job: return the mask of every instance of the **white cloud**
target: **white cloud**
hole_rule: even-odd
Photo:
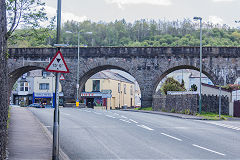
[[[234,0],[213,0],[213,2],[232,2],[236,0]]]
[[[105,0],[105,2],[109,3],[113,3],[117,4],[119,8],[123,8],[124,5],[138,4],[142,4],[157,5],[164,6],[168,6],[172,4],[171,0]]]
[[[78,16],[70,12],[66,12],[62,11],[62,13],[61,18],[62,22],[70,21],[72,20],[80,22],[88,19],[87,18],[86,16]],[[57,15],[57,9],[49,6],[45,6],[45,9],[48,17],[52,17]]]
[[[223,19],[219,17],[215,16],[209,16],[208,21],[214,24],[223,24]]]

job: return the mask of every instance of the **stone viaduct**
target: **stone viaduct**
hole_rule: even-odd
[[[80,71],[79,69],[80,92],[87,80],[94,74],[100,71],[108,69],[118,69],[126,72],[132,75],[137,81],[140,87],[142,97],[141,99],[143,107],[148,107],[152,105],[152,98],[158,84],[167,74],[179,69],[190,69],[199,70],[199,47],[87,47],[83,48],[80,48]],[[240,48],[234,47],[203,47],[203,73],[209,77],[214,84],[223,84],[224,82],[229,83],[234,83],[236,79],[240,76]],[[13,85],[22,74],[35,69],[45,69],[51,59],[52,59],[56,52],[56,48],[9,48],[9,55],[8,63],[9,71],[9,91],[11,90]],[[68,47],[66,48],[62,48],[61,51],[70,70],[70,73],[64,75],[66,80],[61,82],[64,94],[65,102],[69,102],[76,98],[77,57],[77,48],[72,48]]]

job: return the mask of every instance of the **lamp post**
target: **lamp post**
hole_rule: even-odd
[[[199,83],[200,81],[199,90],[199,112],[201,115],[202,101],[202,94],[201,96],[202,92],[201,82],[202,74],[202,18],[200,17],[196,17],[192,18],[195,20],[199,20],[200,22],[200,78]]]
[[[83,33],[80,31],[79,30],[77,34],[78,36],[78,45],[77,43],[78,51],[78,57],[77,55],[78,59],[77,72],[77,82],[76,86],[77,92],[76,101],[79,101],[79,84],[80,86],[79,81],[79,67],[80,69],[79,64],[79,60],[80,54],[79,56],[80,48],[80,43],[79,45],[80,41],[79,39],[80,37],[80,33]],[[84,33],[90,35],[93,33],[91,32],[86,32]],[[74,32],[68,31],[65,32],[68,33],[72,33]]]

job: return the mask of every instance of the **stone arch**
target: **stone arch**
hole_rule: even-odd
[[[21,75],[23,75],[23,74],[33,70],[41,69],[45,69],[43,67],[35,66],[23,66],[25,67],[21,67],[16,69],[10,73],[9,74],[9,86],[10,92],[14,84]]]
[[[117,66],[113,65],[101,65],[90,69],[81,75],[79,81],[80,85],[79,86],[79,92],[81,92],[83,88],[84,85],[91,76],[101,71],[111,69],[115,69],[123,71],[129,74],[135,78],[135,79],[138,83],[140,85],[137,79],[134,74],[129,71],[126,69],[125,69],[122,67]],[[140,88],[141,91],[141,86],[139,86]]]
[[[170,68],[164,72],[162,74],[158,75],[157,79],[154,85],[153,95],[154,93],[155,95],[155,91],[158,85],[162,79],[170,73],[176,71],[176,70],[185,69],[190,69],[198,71],[200,71],[200,69],[194,66],[186,65],[181,65],[177,66]],[[203,67],[202,72],[204,74],[214,83],[212,84],[216,84],[218,83],[218,79],[216,75],[209,69],[205,67]]]
[[[8,97],[10,98],[13,86],[18,79],[19,78],[25,73],[30,72],[28,71],[39,70],[45,70],[45,67],[37,66],[33,66],[27,65],[29,66],[24,66],[16,69],[13,71],[9,73],[8,91]],[[60,80],[60,85],[62,89],[62,92],[64,92],[64,89],[61,81]]]

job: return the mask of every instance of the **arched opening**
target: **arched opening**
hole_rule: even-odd
[[[180,83],[182,83],[182,79],[184,81],[186,90],[188,91],[192,88],[190,87],[195,84],[197,87],[198,88],[199,88],[199,84],[200,74],[199,69],[193,66],[186,66],[182,65],[184,66],[178,66],[170,69],[165,72],[159,77],[158,81],[155,85],[154,93],[158,91],[159,90],[166,79],[168,77],[172,77]],[[213,85],[216,83],[216,77],[214,77],[214,75],[211,71],[207,72],[206,70],[202,70],[202,83]]]
[[[35,66],[24,66],[26,67],[19,68],[9,74],[10,80],[9,86],[10,92],[10,104],[24,107],[28,106],[32,104],[42,104],[44,108],[45,107],[54,107],[55,103],[55,76],[54,74],[50,72],[46,72],[43,68]],[[63,106],[63,94],[61,84],[59,85],[59,89],[60,93],[59,104]]]
[[[89,108],[115,109],[141,107],[141,93],[140,88],[136,79],[127,71],[119,67],[113,66],[102,66],[92,69],[86,73],[80,79],[80,103]]]

